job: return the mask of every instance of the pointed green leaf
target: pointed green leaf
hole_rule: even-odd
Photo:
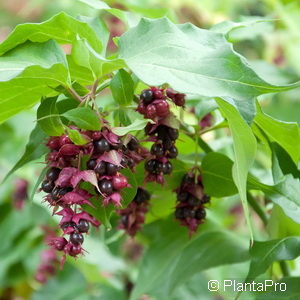
[[[39,107],[37,111],[37,120],[40,127],[47,135],[52,136],[59,136],[63,134],[64,132],[64,127],[62,123],[58,114],[58,110],[56,107],[56,103],[57,97],[53,97],[55,98],[47,98],[43,100]]]
[[[116,134],[121,136],[125,135],[130,132],[144,129],[149,122],[153,122],[151,120],[147,119],[137,119],[130,125],[123,127],[118,127],[112,128],[112,131]]]
[[[243,117],[249,122],[254,118],[255,109],[254,98],[260,94],[276,92],[293,88],[297,85],[285,86],[275,86],[264,81],[249,66],[245,58],[234,51],[232,46],[225,38],[223,34],[198,28],[191,24],[175,25],[166,18],[152,20],[143,18],[137,26],[132,28],[119,39],[120,51],[120,57],[124,59],[131,70],[143,81],[149,85],[160,85],[167,82],[175,89],[181,92],[211,97],[229,97],[235,99],[235,103]]]
[[[100,130],[100,122],[99,118],[93,110],[87,107],[80,107],[68,111],[63,114],[64,117],[75,124],[76,125],[81,129],[90,130]]]
[[[131,104],[133,99],[134,89],[134,83],[129,73],[124,70],[125,69],[120,69],[115,75],[111,81],[110,84],[111,89],[113,96],[115,100],[119,105],[124,106]]]
[[[74,144],[77,145],[84,145],[88,143],[90,141],[82,135],[79,131],[68,128],[67,127],[67,132],[69,137]]]
[[[31,133],[23,155],[5,177],[3,181],[5,181],[10,175],[23,166],[29,162],[38,159],[48,151],[47,147],[45,145],[46,134],[44,132],[39,126],[40,125],[36,125],[36,126]]]
[[[45,22],[39,23],[30,23],[18,25],[7,38],[5,41],[0,44],[0,56],[6,52],[27,41],[37,42],[42,43],[52,39],[62,44],[71,44],[76,41],[78,36],[87,40],[93,48],[96,51],[100,53],[102,49],[102,44],[96,33],[87,23],[78,20],[70,16],[63,12],[61,12]]]
[[[261,242],[259,241],[255,241],[253,246],[250,251],[251,258],[251,262],[249,271],[246,280],[254,279],[258,276],[266,271],[270,267],[272,263],[276,261],[287,260],[291,260],[297,258],[300,254],[300,237],[289,237],[282,239],[265,241]]]
[[[249,170],[253,163],[255,157],[256,149],[256,140],[250,128],[247,124],[242,118],[235,107],[224,101],[220,99],[217,99],[217,102],[221,110],[228,122],[231,133],[233,138],[234,148],[234,153],[235,157],[232,172],[234,181],[236,185],[243,205],[246,220],[250,231],[251,238],[253,241],[253,236],[252,227],[250,219],[249,211],[247,199],[247,178]]]

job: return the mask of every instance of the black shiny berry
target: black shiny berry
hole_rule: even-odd
[[[210,200],[210,196],[209,196],[205,194],[202,198],[201,201],[204,205],[205,204],[209,202]]]
[[[101,161],[96,165],[95,170],[95,172],[101,176],[105,174],[106,174],[106,169],[107,165],[105,161]]]
[[[99,188],[102,193],[109,195],[113,193],[113,185],[111,181],[109,180],[102,180],[99,184]]]
[[[75,232],[71,234],[70,237],[70,242],[74,245],[79,245],[83,243],[84,239],[83,235],[80,233]]]
[[[190,174],[186,174],[183,176],[182,183],[185,184],[193,184],[195,182],[195,178],[194,175]]]
[[[156,168],[156,160],[150,160],[145,163],[145,167],[146,171],[150,172],[151,173],[155,172]]]
[[[188,199],[188,204],[192,206],[195,206],[199,205],[201,201],[194,196],[192,195],[190,195]]]
[[[54,188],[55,187],[54,182],[46,180],[44,182],[43,180],[41,187],[43,191],[47,193],[51,193]]]
[[[137,193],[133,201],[139,204],[141,204],[142,203],[150,200],[150,193],[147,191],[143,189],[139,188],[138,187]]]
[[[164,173],[164,172],[166,168],[165,169],[165,164],[161,162],[157,161],[156,164],[154,172],[155,173],[157,174]]]
[[[103,138],[99,140],[94,142],[94,151],[99,154],[103,154],[105,152],[110,150],[110,145],[106,139]]]
[[[151,103],[153,100],[153,94],[152,90],[146,90],[142,91],[142,92],[140,96],[140,98],[146,105]]]
[[[175,213],[175,217],[178,219],[182,219],[186,218],[184,216],[184,208],[176,208]]]
[[[55,187],[51,193],[51,196],[53,200],[58,200],[63,196],[69,192],[70,192],[74,189],[71,187],[67,187],[59,188],[61,187],[56,187],[56,189]]]
[[[175,141],[179,136],[179,131],[177,129],[169,127],[168,130],[168,136],[169,136],[171,140]]]
[[[106,167],[106,171],[107,175],[112,176],[114,176],[117,172],[119,170],[119,166],[116,165],[111,163],[107,163]]]
[[[167,157],[172,159],[177,157],[178,153],[178,149],[173,145],[168,149],[168,153]]]
[[[122,215],[121,218],[121,224],[123,224],[126,228],[128,224],[128,215]]]
[[[205,219],[206,215],[206,212],[204,208],[201,208],[197,210],[195,214],[195,218],[199,220],[201,220]]]
[[[87,169],[93,170],[93,168],[94,170],[97,164],[96,160],[94,159],[92,159],[88,161],[87,164]]]
[[[167,136],[167,137],[163,139],[163,146],[165,150],[169,150],[173,145],[173,141]]]
[[[162,157],[164,154],[164,149],[162,144],[153,144],[151,148],[151,154],[156,156],[158,157]]]
[[[128,149],[132,151],[134,151],[138,149],[139,147],[139,141],[136,139],[138,138],[132,137],[128,144],[127,145]]]
[[[195,215],[195,211],[193,209],[186,207],[183,209],[183,212],[184,218],[193,218]]]
[[[77,227],[79,231],[79,232],[83,233],[87,233],[88,232],[90,227],[89,222],[83,219],[80,219],[78,224]]]
[[[135,161],[131,158],[129,158],[131,157],[127,158],[127,167],[129,168],[133,168],[135,165]]]
[[[188,198],[189,194],[188,192],[181,192],[177,194],[177,200],[180,202],[186,202]]]
[[[49,169],[46,175],[46,177],[49,181],[53,181],[57,180],[57,179],[59,175],[61,170],[58,168],[53,167]]]
[[[71,227],[77,230],[77,227],[75,223],[73,222],[66,222],[64,223],[60,226],[63,230],[69,227]]]
[[[173,168],[171,162],[167,162],[163,164],[163,173],[167,175],[172,173]]]

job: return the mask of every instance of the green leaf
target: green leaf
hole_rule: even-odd
[[[132,28],[121,37],[119,42],[120,48],[120,57],[124,59],[131,70],[143,81],[149,85],[160,85],[167,82],[175,89],[181,92],[211,97],[233,98],[240,112],[249,123],[254,116],[255,112],[254,98],[261,94],[283,91],[296,87],[299,83],[287,86],[275,86],[264,81],[250,68],[245,58],[234,51],[232,46],[225,38],[223,34],[198,28],[191,24],[175,25],[166,18],[151,20],[143,18],[136,27]]]
[[[281,181],[284,179],[284,175],[291,174],[296,178],[300,178],[300,172],[297,167],[297,166],[287,152],[278,144],[274,142],[272,144],[271,142],[272,154],[272,170],[274,182],[277,183]]]
[[[124,70],[125,69],[120,69],[115,75],[111,81],[110,84],[112,94],[115,100],[119,105],[124,106],[131,104],[132,100],[133,100],[134,88],[134,83],[129,73]]]
[[[27,43],[17,48],[1,57],[0,60],[6,61],[6,68],[13,68],[17,66],[16,62],[17,60],[23,69],[17,68],[17,70],[8,72],[8,77],[9,81],[0,81],[0,123],[17,113],[23,110],[28,109],[36,103],[43,97],[52,96],[58,94],[52,89],[58,86],[67,86],[69,83],[69,78],[66,60],[61,48],[53,41],[49,41],[43,44]],[[12,79],[11,76],[17,76]]]
[[[23,155],[9,172],[5,177],[3,181],[5,181],[10,175],[23,166],[29,162],[30,162],[39,158],[46,153],[47,153],[48,150],[45,144],[46,135],[45,134],[37,124],[36,126],[31,133]]]
[[[280,146],[286,150],[293,159],[295,163],[298,163],[300,156],[300,130],[299,125],[295,122],[285,122],[277,120],[263,113],[258,104],[257,109],[258,112],[254,120],[255,124],[257,124],[265,133],[268,137],[271,142],[277,142]]]
[[[235,158],[233,167],[232,172],[234,181],[236,185],[242,202],[245,215],[247,223],[250,233],[251,240],[253,240],[253,234],[248,205],[247,198],[247,178],[249,169],[253,163],[255,157],[256,149],[256,140],[250,128],[242,118],[234,106],[220,99],[217,99],[217,102],[221,110],[228,122],[231,133],[233,138],[234,148],[234,154]]]
[[[74,49],[72,49],[72,57],[75,63],[82,67],[89,69],[93,72],[95,78],[99,78],[102,76],[112,72],[126,66],[123,60],[118,58],[113,57],[109,58],[106,58],[95,51],[86,41],[82,40],[83,41],[77,41],[74,46]]]
[[[52,39],[62,44],[72,44],[79,37],[87,40],[94,50],[100,53],[102,49],[102,44],[95,31],[86,23],[78,20],[70,16],[63,12],[61,12],[45,22],[39,23],[31,23],[18,25],[8,37],[0,46],[0,56],[6,52],[27,41],[42,43]]]
[[[63,114],[63,116],[72,122],[76,125],[81,129],[90,130],[100,130],[100,122],[99,118],[93,110],[87,107],[80,107],[68,111]]]
[[[64,127],[60,119],[56,105],[57,97],[53,97],[55,98],[47,98],[43,100],[39,107],[37,111],[37,120],[40,127],[47,135],[52,136],[59,136],[63,134],[64,132]]]
[[[203,158],[201,167],[202,173],[203,183],[205,188],[205,192],[209,195],[215,197],[223,197],[233,195],[238,192],[232,178],[232,172],[233,162],[226,156],[222,154],[214,152],[211,152]]]
[[[274,187],[276,191],[275,193],[270,193],[268,194],[271,200],[282,208],[285,214],[296,222],[296,223],[300,223],[300,197],[299,199],[300,191],[300,181],[298,178],[294,178],[290,173],[289,175],[285,176],[284,180],[276,184]]]
[[[68,128],[67,127],[67,132],[69,137],[72,141],[74,144],[79,145],[84,145],[88,143],[90,141],[86,138],[76,130],[75,130]]]
[[[152,122],[152,121],[148,119],[136,119],[132,124],[124,127],[116,127],[112,128],[112,132],[120,136],[126,135],[128,133],[132,131],[135,131],[144,129],[149,122],[153,123]]]
[[[256,292],[257,296],[255,299],[256,300],[296,300],[300,299],[300,288],[299,283],[300,277],[285,277],[275,282],[273,287],[271,287],[265,292]],[[274,292],[274,287],[276,284],[278,288]],[[284,292],[284,284],[285,284],[287,288]],[[279,287],[283,287],[281,292]],[[281,286],[279,285],[282,284]]]
[[[261,241],[255,241],[253,246],[250,251],[251,258],[251,262],[249,271],[246,280],[254,279],[258,276],[266,271],[270,267],[273,262],[277,261],[286,260],[290,260],[294,259],[300,255],[300,237],[286,237],[288,238],[259,242]]]
[[[205,230],[210,225],[206,224],[203,226],[200,234],[189,239],[186,230],[180,227],[174,231],[175,224],[172,221],[168,223],[164,222],[154,222],[150,227],[157,227],[159,223],[163,225],[155,235],[156,237],[150,245],[141,262],[135,287],[131,295],[130,300],[136,300],[143,294],[148,294],[158,299],[168,299],[168,297],[175,288],[181,284],[189,280],[193,275],[209,268],[221,265],[241,262],[248,259],[247,249],[238,239],[228,232],[216,230]],[[226,251],[220,251],[220,249],[226,249]]]

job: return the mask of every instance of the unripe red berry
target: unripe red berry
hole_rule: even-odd
[[[72,144],[72,142],[70,138],[66,135],[63,135],[59,137],[59,139],[60,147],[61,147],[67,144]]]
[[[125,188],[126,186],[127,188],[128,182],[126,177],[122,175],[117,175],[119,176],[114,176],[112,180],[113,187],[115,190],[119,190]]]
[[[160,117],[164,117],[168,115],[169,113],[169,105],[166,101],[162,100],[160,101],[155,104],[156,110],[157,115]]]
[[[150,118],[154,118],[155,117],[157,112],[156,111],[156,106],[152,104],[151,104],[147,106],[146,111],[146,117],[152,119]]]

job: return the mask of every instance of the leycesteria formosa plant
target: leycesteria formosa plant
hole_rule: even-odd
[[[263,79],[242,55],[235,51],[229,36],[240,24],[222,24],[210,30],[204,30],[190,24],[176,25],[166,17],[155,19],[142,18],[133,26],[124,10],[107,6],[101,8],[92,1],[84,1],[97,10],[113,15],[113,24],[122,24],[126,30],[119,38],[109,39],[109,33],[101,18],[74,17],[61,12],[45,22],[19,25],[0,45],[0,62],[7,71],[0,71],[0,122],[4,122],[16,114],[37,105],[35,126],[30,136],[24,155],[9,174],[34,160],[40,162],[34,166],[40,175],[34,189],[33,198],[42,196],[42,204],[49,209],[58,226],[46,227],[44,239],[50,248],[44,251],[36,275],[37,281],[46,282],[60,259],[62,267],[68,256],[80,258],[94,251],[83,243],[89,236],[111,229],[141,241],[146,249],[130,300],[145,294],[156,293],[155,286],[164,282],[162,289],[167,294],[178,284],[186,281],[193,275],[208,268],[226,264],[251,261],[247,280],[266,272],[273,262],[293,259],[300,255],[299,237],[270,236],[261,242],[254,239],[260,229],[253,220],[258,217],[266,227],[270,219],[275,220],[273,208],[280,209],[286,218],[299,224],[299,182],[300,136],[298,124],[278,121],[265,114],[260,105],[261,95],[286,91],[298,87],[299,83],[284,85],[274,85]],[[242,223],[246,228],[243,243],[238,241],[234,231],[225,230],[223,224],[215,222],[221,200],[226,203],[238,199],[238,207],[243,209]],[[14,195],[15,203],[20,203],[26,193],[28,181],[18,181],[18,190]],[[161,270],[159,274],[148,265],[151,259]],[[265,182],[256,175],[268,173],[269,182]],[[261,156],[268,161],[268,167],[262,168]],[[71,50],[65,53],[64,44],[69,44]],[[264,155],[256,155],[258,148]],[[171,274],[183,274],[179,278]],[[216,254],[212,260],[210,253]]]

